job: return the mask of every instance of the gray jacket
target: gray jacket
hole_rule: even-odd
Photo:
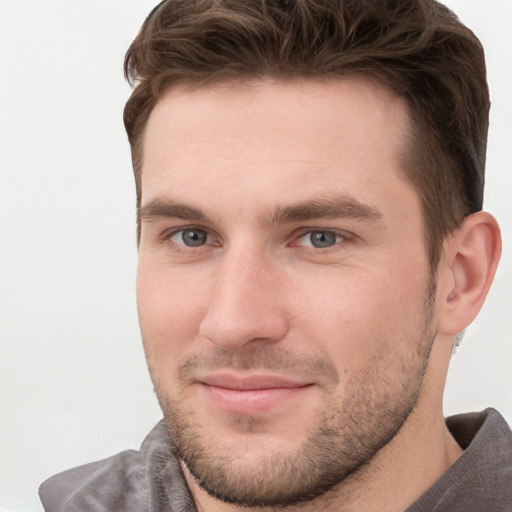
[[[152,431],[143,442],[140,451],[129,450],[104,460],[69,470],[48,479],[40,488],[40,496],[46,512],[197,512],[179,464],[173,453],[172,442],[163,420]],[[512,432],[501,415],[492,408],[482,412],[454,416],[447,419],[447,425],[452,434],[464,450],[462,454],[438,481],[415,502],[406,512],[512,512]]]

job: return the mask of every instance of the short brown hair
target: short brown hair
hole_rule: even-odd
[[[149,15],[127,53],[125,61],[125,76],[136,86],[124,109],[124,121],[131,147],[137,190],[138,207],[141,200],[140,178],[142,164],[144,131],[151,111],[164,92],[174,84],[185,82],[197,84],[214,81],[251,80],[262,78],[292,79],[296,77],[340,78],[344,76],[361,75],[377,80],[406,100],[410,108],[413,130],[410,151],[404,163],[404,171],[421,198],[425,223],[425,233],[431,268],[437,269],[444,237],[459,226],[466,216],[482,209],[489,98],[483,49],[478,39],[448,8],[434,0],[164,0]]]

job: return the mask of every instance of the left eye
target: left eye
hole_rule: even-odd
[[[315,230],[304,234],[304,235],[299,238],[297,245],[299,245],[321,249],[325,248],[329,248],[344,240],[346,238],[339,233],[333,231],[323,230]]]
[[[204,245],[208,242],[208,234],[205,230],[199,229],[183,229],[174,233],[170,238],[171,241],[179,245],[184,245],[188,247],[198,247]]]

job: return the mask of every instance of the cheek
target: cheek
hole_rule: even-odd
[[[365,366],[371,358],[379,354],[388,354],[390,358],[410,350],[410,344],[422,327],[424,318],[425,280],[419,277],[408,280],[399,280],[388,265],[386,272],[371,272],[361,269],[335,269],[327,275],[316,275],[314,279],[308,279],[295,287],[296,327],[302,331],[302,337],[307,340],[314,340],[315,348],[320,351],[337,365],[340,374],[351,374]]]
[[[201,280],[178,270],[168,268],[164,269],[139,264],[137,276],[137,304],[140,324],[144,343],[148,358],[156,359],[160,358],[167,359],[171,357],[179,359],[196,337],[200,323],[204,317],[204,301],[205,291],[201,286]]]

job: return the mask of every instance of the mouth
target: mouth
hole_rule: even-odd
[[[266,412],[272,409],[285,408],[308,392],[314,384],[272,375],[257,375],[245,376],[226,374],[207,375],[198,381],[206,400],[215,407],[229,413],[244,414],[248,415]]]

